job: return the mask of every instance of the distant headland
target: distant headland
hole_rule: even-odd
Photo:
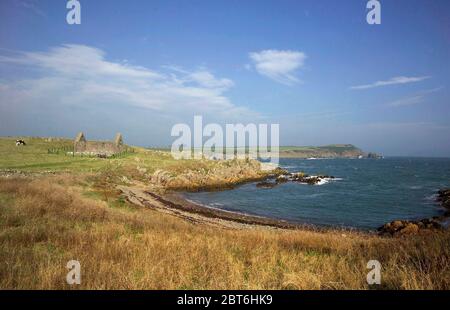
[[[371,152],[368,153],[364,152],[359,148],[351,144],[330,144],[332,145],[318,146],[286,146],[280,147],[280,157],[285,158],[351,158],[380,158],[383,157],[379,154]]]

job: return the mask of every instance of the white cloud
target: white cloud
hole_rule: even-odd
[[[254,115],[252,111],[235,105],[225,96],[225,92],[235,85],[231,80],[223,78],[217,78],[206,69],[191,72],[180,69],[176,72],[158,71],[139,66],[132,66],[127,63],[113,62],[105,59],[105,54],[102,50],[88,46],[69,44],[53,48],[46,52],[22,52],[11,55],[0,55],[0,63],[27,66],[35,71],[37,76],[33,78],[26,78],[2,81],[0,97],[0,104],[13,103],[29,107],[35,105],[38,109],[39,101],[44,99],[56,105],[60,104],[86,106],[86,104],[115,104],[132,106],[144,108],[165,113],[176,113],[180,115],[187,111],[191,113],[197,112],[214,114],[219,117],[224,117],[232,115]]]
[[[262,50],[264,51],[250,53],[249,56],[252,61],[256,71],[260,74],[276,81],[287,85],[291,85],[299,82],[298,78],[294,75],[295,71],[303,67],[305,60],[307,57],[303,52],[287,50]]]
[[[423,102],[424,102],[426,95],[436,92],[442,89],[442,87],[437,87],[439,88],[435,88],[427,90],[422,91],[412,96],[402,98],[388,103],[388,105],[394,107],[407,106],[419,104]]]
[[[378,81],[374,82],[374,83],[350,87],[350,89],[359,90],[363,89],[367,89],[385,86],[410,83],[422,81],[431,78],[430,76],[412,77],[401,76],[397,77],[394,77],[388,80],[382,81]]]
[[[391,106],[395,107],[402,106],[414,105],[420,103],[422,103],[424,98],[423,97],[422,95],[416,95],[418,96],[414,96],[400,99],[389,103],[388,105]]]
[[[195,72],[194,72],[189,75],[189,76],[193,81],[198,83],[200,85],[209,88],[213,88],[226,89],[231,88],[234,84],[231,80],[223,78],[224,79],[216,79],[210,72],[203,70]]]
[[[46,73],[53,74],[57,73],[66,76],[79,76],[80,74],[84,77],[96,77],[107,76],[112,77],[147,78],[161,78],[162,76],[155,72],[151,71],[146,68],[111,62],[105,60],[103,51],[99,49],[83,45],[68,44],[58,47],[51,48],[49,52],[21,52],[13,56],[6,56],[0,55],[0,62],[17,64],[33,66],[40,69],[47,70]]]

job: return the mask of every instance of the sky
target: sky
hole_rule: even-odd
[[[0,5],[0,135],[51,136],[73,137],[82,130],[88,139],[112,139],[116,132],[122,132],[127,143],[144,146],[169,146],[175,139],[171,134],[171,127],[178,123],[192,124],[194,115],[202,115],[204,123],[255,123],[280,124],[280,141],[282,145],[321,145],[337,143],[352,143],[366,151],[375,151],[385,155],[450,157],[450,0],[381,0],[381,25],[369,25],[366,20],[368,0],[267,1],[263,0],[225,1],[81,0],[81,25],[68,25],[66,0],[1,0]]]

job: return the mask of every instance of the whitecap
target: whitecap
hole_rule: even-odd
[[[422,186],[409,186],[409,188],[415,190],[421,189],[424,187]]]
[[[326,184],[331,180],[328,178],[322,178],[324,179],[320,179],[320,181],[315,185],[321,185]]]
[[[425,200],[430,201],[431,201],[435,202],[438,197],[438,194],[434,193],[436,194],[432,194],[430,195],[425,197]]]

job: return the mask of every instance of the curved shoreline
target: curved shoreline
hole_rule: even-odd
[[[166,202],[176,201],[182,208],[187,205],[195,212],[199,211],[199,213],[209,216],[216,216],[223,219],[237,221],[241,218],[255,222],[251,224],[271,226],[279,228],[296,229],[304,229],[318,231],[356,231],[366,233],[376,233],[381,235],[385,234],[381,229],[392,222],[402,222],[406,225],[411,224],[419,225],[420,229],[441,229],[447,227],[446,222],[450,220],[450,209],[448,205],[450,197],[450,190],[440,190],[436,193],[437,197],[435,202],[440,204],[442,208],[447,211],[444,214],[416,220],[406,220],[400,219],[386,223],[377,228],[370,229],[366,229],[354,227],[334,226],[323,226],[314,224],[300,223],[296,223],[291,221],[249,214],[237,211],[230,211],[212,207],[193,202],[188,200],[179,193],[171,193],[166,196]],[[442,194],[447,192],[447,197]],[[230,215],[224,217],[222,214]],[[164,198],[160,197],[163,202]]]
[[[229,227],[233,227],[232,223],[247,226],[261,226],[285,229],[293,229],[306,228],[302,226],[290,223],[286,221],[273,219],[245,214],[206,207],[189,201],[185,199],[175,192],[170,193],[163,196],[147,189],[134,187],[118,186],[118,188],[129,202],[138,205],[161,211],[187,219],[190,221],[214,224]]]
[[[412,224],[420,227],[417,231],[411,231],[414,233],[424,229],[439,229],[444,227],[443,223],[448,219],[448,215],[415,221],[399,220],[384,224],[380,228],[372,230],[367,230],[349,227],[324,227],[311,224],[305,224],[295,223],[285,220],[278,219],[225,210],[202,205],[188,200],[177,192],[172,192],[162,195],[148,189],[134,187],[118,186],[118,188],[129,202],[138,205],[165,212],[185,219],[191,222],[215,225],[230,228],[252,228],[259,227],[294,230],[305,230],[326,232],[329,231],[357,231],[362,233],[386,235],[386,231],[382,231],[384,227],[389,227],[390,223],[399,222],[404,224],[400,228],[389,234],[393,235],[400,232],[405,227]],[[431,221],[432,225],[426,225],[420,228],[421,222],[426,224]],[[443,201],[441,205],[445,208]],[[409,229],[407,233],[412,233]]]
[[[180,193],[172,192],[162,195],[148,189],[134,187],[118,186],[118,188],[129,202],[136,205],[149,208],[176,216],[195,223],[208,224],[229,228],[266,228],[292,230],[304,230],[320,232],[340,231],[345,232],[356,231],[361,233],[372,234],[376,232],[373,230],[364,230],[348,227],[324,227],[311,224],[303,224],[290,222],[286,220],[278,219],[219,209],[198,204],[190,201],[182,197]]]
[[[160,190],[154,190],[142,185],[138,186],[116,186],[130,203],[144,207],[155,209],[184,219],[188,221],[200,224],[211,224],[216,226],[241,229],[245,228],[249,229],[258,227],[278,229],[297,230],[304,230],[320,232],[342,231],[343,232],[358,232],[367,234],[390,235],[399,235],[403,234],[402,230],[408,226],[407,233],[416,233],[420,230],[432,230],[450,228],[450,189],[442,189],[438,191],[436,200],[446,212],[442,215],[416,220],[407,220],[399,219],[386,223],[378,228],[370,229],[364,229],[353,227],[321,226],[313,224],[292,222],[288,220],[279,219],[249,214],[237,211],[230,211],[203,205],[187,200],[179,191],[171,191],[160,194]],[[14,171],[0,171],[6,174],[2,177],[19,176],[25,177],[36,176],[41,176],[42,173],[18,173]],[[253,179],[252,181],[240,182],[239,185],[247,183],[256,182]],[[58,173],[53,172],[43,173],[48,174],[53,175]]]

